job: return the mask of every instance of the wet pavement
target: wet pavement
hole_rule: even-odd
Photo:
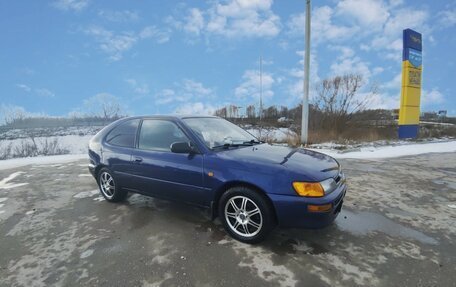
[[[99,194],[94,179],[87,173],[85,160],[61,164],[35,165],[0,171],[0,286],[431,286],[456,286],[456,153],[446,153],[382,160],[340,160],[348,179],[349,188],[342,212],[334,224],[322,230],[276,229],[264,243],[252,246],[235,241],[226,235],[219,221],[210,221],[205,210],[181,204],[132,195],[122,204],[107,203]]]

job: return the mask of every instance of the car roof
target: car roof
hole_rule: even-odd
[[[133,116],[123,118],[125,119],[142,119],[146,118],[151,119],[177,119],[196,118],[219,118],[219,117],[208,115],[180,115],[177,114],[173,115],[151,115]]]

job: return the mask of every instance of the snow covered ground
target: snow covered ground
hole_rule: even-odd
[[[60,163],[63,161],[71,161],[84,158],[87,158],[87,153],[88,143],[90,139],[101,127],[75,127],[64,130],[59,129],[52,131],[48,130],[39,132],[51,134],[48,136],[37,136],[36,131],[26,130],[13,130],[6,133],[0,134],[0,157],[2,150],[9,146],[14,153],[16,147],[20,149],[25,143],[31,143],[32,139],[29,135],[34,135],[34,140],[37,146],[41,146],[57,138],[59,148],[64,149],[67,155],[51,156],[42,156],[0,160],[0,169],[10,168],[30,164],[45,164]],[[445,139],[428,139],[417,141],[405,141],[401,140],[391,141],[384,140],[380,141],[359,143],[348,142],[344,144],[336,143],[324,143],[311,145],[309,148],[313,150],[328,154],[336,158],[352,158],[365,159],[386,158],[415,155],[425,153],[448,152],[456,152],[456,139],[447,138]],[[281,143],[286,143],[297,139],[296,133],[287,128],[263,128],[261,131],[251,127],[245,127],[249,132],[263,140]]]
[[[433,153],[456,152],[456,140],[449,141],[441,141],[418,143],[404,142],[396,143],[395,145],[373,146],[366,146],[350,150],[343,150],[327,148],[312,148],[310,149],[327,154],[336,158],[348,158],[365,159],[390,158],[404,156],[408,156],[429,153]]]
[[[51,141],[57,138],[60,147],[67,150],[69,154],[78,154],[83,153],[87,151],[88,147],[89,140],[94,136],[92,135],[81,135],[83,136],[75,135],[65,135],[62,136],[38,137],[34,138],[35,142],[39,145],[46,140]],[[22,142],[31,142],[31,138],[19,138],[11,140],[6,140],[2,141],[2,144],[11,144],[13,148],[22,144]]]
[[[283,142],[287,142],[291,139],[297,137],[297,134],[293,131],[288,128],[264,128],[260,130],[259,129],[247,128],[246,130],[253,135],[261,140],[269,142],[269,141],[283,143]]]
[[[450,140],[452,141],[441,142],[443,141],[420,143],[412,143],[406,142],[402,144],[383,146],[377,146],[363,147],[356,150],[348,151],[343,151],[335,149],[321,148],[311,148],[309,149],[327,154],[336,158],[371,159],[389,158],[416,155],[430,153],[437,153],[456,152],[456,140]],[[72,154],[53,156],[44,156],[24,158],[19,158],[0,161],[0,170],[14,168],[31,164],[49,165],[70,162],[82,159],[88,159],[87,153],[79,153],[77,154]]]

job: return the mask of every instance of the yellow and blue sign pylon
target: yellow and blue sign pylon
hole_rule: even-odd
[[[419,128],[420,104],[421,88],[422,62],[422,35],[419,33],[410,29],[407,29],[403,31],[402,84],[399,118],[399,128],[398,132],[399,138],[413,138],[417,137]]]

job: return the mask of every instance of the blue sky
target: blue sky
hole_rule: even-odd
[[[265,105],[280,105],[293,106],[300,101],[302,93],[304,34],[304,0],[276,1],[269,0],[205,1],[105,1],[81,0],[30,1],[0,1],[0,26],[2,38],[0,49],[0,103],[3,109],[21,108],[30,113],[39,113],[57,116],[84,113],[94,108],[97,99],[104,98],[119,102],[127,114],[186,113],[206,113],[230,103],[240,106],[258,104],[259,88],[258,65],[260,54],[263,59],[263,91]],[[311,94],[316,83],[326,77],[348,73],[361,73],[364,77],[367,87],[375,83],[379,88],[379,93],[371,102],[371,108],[398,108],[401,80],[402,29],[411,28],[423,33],[423,77],[422,110],[447,109],[451,115],[456,115],[456,70],[454,52],[456,45],[456,1],[346,0],[342,1],[312,1]]]

